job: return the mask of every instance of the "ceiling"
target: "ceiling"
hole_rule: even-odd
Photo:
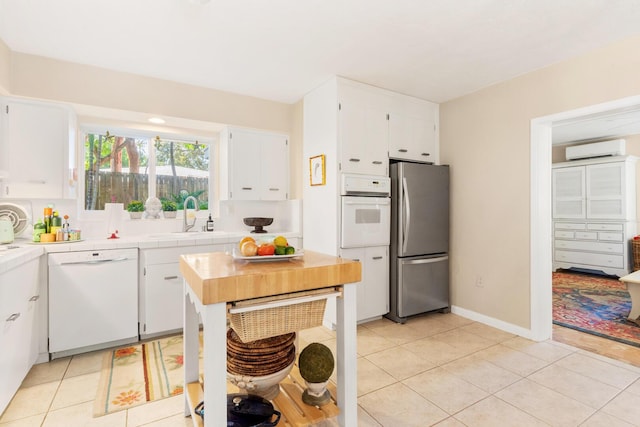
[[[239,0],[0,0],[0,38],[14,51],[143,75],[287,103],[297,102],[308,92],[332,76],[337,75],[439,103],[459,97],[496,83],[567,59],[623,38],[640,34],[640,0]]]

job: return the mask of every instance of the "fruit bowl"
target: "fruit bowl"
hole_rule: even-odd
[[[268,232],[262,228],[272,224],[274,218],[258,217],[248,217],[243,219],[244,224],[251,227],[254,227],[254,230],[251,231],[251,233],[265,233]]]

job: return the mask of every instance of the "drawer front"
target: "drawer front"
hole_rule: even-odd
[[[566,240],[555,240],[555,248],[559,249],[580,250],[594,252],[598,252],[618,254],[623,254],[624,252],[623,244],[619,243],[607,242],[576,241]]]
[[[564,238],[573,239],[575,236],[575,232],[572,231],[556,230],[554,234],[555,237],[558,238]]]
[[[622,255],[604,254],[600,254],[585,252],[575,252],[560,250],[555,250],[554,257],[555,261],[576,264],[580,264],[584,265],[588,268],[590,266],[599,266],[615,268],[624,268],[624,260]]]
[[[623,240],[623,233],[600,232],[599,232],[598,235],[598,239],[602,241],[607,241],[622,242]]]
[[[584,223],[577,223],[561,222],[557,222],[553,225],[555,229],[579,230],[585,230],[586,228],[586,224]]]
[[[590,223],[588,224],[587,225],[587,229],[590,230],[616,231],[623,231],[623,224],[617,224],[595,223]]]
[[[575,235],[576,239],[587,240],[597,240],[598,236],[598,232],[576,232]]]

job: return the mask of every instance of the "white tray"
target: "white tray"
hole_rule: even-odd
[[[286,255],[254,256],[248,256],[250,257],[238,255],[234,252],[232,256],[234,260],[242,260],[250,262],[262,262],[283,261],[292,259],[300,257],[304,255],[303,251],[299,251],[293,254]]]
[[[39,245],[59,244],[64,244],[75,243],[84,241],[84,239],[79,239],[77,240],[60,241],[46,242],[29,242],[30,244]]]

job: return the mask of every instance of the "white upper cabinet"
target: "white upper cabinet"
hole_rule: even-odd
[[[393,94],[389,109],[389,135],[388,139],[389,157],[394,159],[409,160],[435,163],[437,158],[436,147],[436,124],[438,116],[438,105],[433,103],[397,94]]]
[[[626,210],[626,177],[625,171],[628,167],[624,161],[619,163],[607,163],[588,166],[586,170],[587,217],[605,219],[605,218],[616,219],[624,219],[628,217]]]
[[[586,198],[585,169],[584,165],[575,167],[566,167],[553,170],[553,218],[579,219],[585,218],[586,208]]]
[[[341,171],[345,173],[356,173],[376,175],[388,175],[388,156],[387,149],[388,127],[386,98],[374,91],[352,86],[348,84],[341,84],[339,90],[338,137],[340,145],[340,157]]]
[[[262,131],[237,128],[228,128],[221,132],[220,143],[220,200],[287,200],[289,191],[289,152],[288,139],[286,135]]]
[[[1,160],[0,167],[0,183],[2,187],[0,197],[21,198],[75,198],[75,141],[76,129],[75,116],[71,110],[65,106],[40,102],[19,100],[11,98],[0,99],[2,110],[0,145]]]
[[[632,220],[636,219],[635,205],[636,201],[635,188],[636,173],[635,168],[636,158],[628,156],[623,158],[617,157],[605,159],[582,161],[575,166],[571,166],[567,163],[554,164],[553,173],[553,217],[557,219],[589,219]]]

